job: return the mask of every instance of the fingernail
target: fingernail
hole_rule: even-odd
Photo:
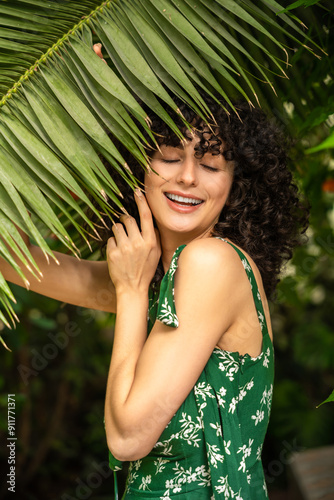
[[[142,197],[142,193],[140,189],[138,188],[136,188],[135,191],[135,195],[139,197]]]
[[[100,48],[102,48],[102,43],[97,43],[96,45]]]

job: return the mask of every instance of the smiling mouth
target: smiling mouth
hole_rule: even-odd
[[[203,203],[203,200],[191,198],[189,197],[184,197],[179,195],[168,193],[164,193],[167,198],[172,201],[175,202],[180,205],[185,206],[194,206],[199,205]]]

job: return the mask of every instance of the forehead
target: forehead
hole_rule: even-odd
[[[224,142],[219,133],[220,132],[218,127],[210,127],[206,125],[202,127],[188,129],[181,131],[184,135],[184,139],[180,139],[176,134],[172,133],[167,136],[159,136],[158,141],[159,147],[166,146],[176,148],[182,150],[189,145],[193,146],[198,155],[202,156],[207,153],[215,155],[223,153],[224,149]]]

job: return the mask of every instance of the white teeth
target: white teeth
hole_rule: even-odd
[[[202,200],[195,199],[183,197],[181,196],[169,193],[165,193],[167,197],[171,200],[187,204],[197,205],[203,202],[202,201]]]

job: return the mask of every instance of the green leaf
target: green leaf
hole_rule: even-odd
[[[224,64],[224,62],[215,51],[211,48],[200,34],[180,12],[171,5],[169,1],[165,0],[147,0],[151,5],[160,11],[168,23],[170,23],[192,43],[196,47],[203,52],[206,56],[210,56],[214,60],[219,63]]]
[[[93,51],[78,40],[71,37],[71,45],[87,71],[104,89],[127,106],[139,117],[145,122],[146,115],[129,91],[117,76],[101,59],[97,57]]]
[[[110,57],[127,84],[133,88],[140,99],[152,109],[154,109],[155,113],[163,119],[177,135],[181,135],[178,129],[169,115],[154,95],[136,76],[132,74],[115,52],[108,45],[108,39],[98,24],[96,26],[96,31],[107,50]],[[148,134],[150,135],[154,143],[154,138],[152,134]]]
[[[64,185],[87,204],[91,208],[89,200],[77,182],[53,152],[34,134],[18,120],[14,120],[11,114],[1,113],[2,121],[7,124],[7,128],[3,128],[0,120],[0,131],[12,147],[32,168],[36,169],[39,176],[48,183],[52,184],[57,180]],[[2,141],[3,147],[6,143]],[[28,158],[26,152],[30,153]]]
[[[120,102],[113,98],[96,82],[93,84],[90,78],[81,69],[75,54],[71,53],[70,56],[73,63],[66,68],[62,67],[62,78],[66,78],[65,74],[69,74],[73,78],[90,105],[91,109],[104,125],[121,143],[125,145],[128,149],[141,163],[146,164],[146,154],[142,144],[145,140],[141,132],[124,108]],[[122,175],[126,175],[123,169],[115,162],[113,165],[118,172]]]
[[[82,130],[103,147],[119,162],[124,165],[125,161],[98,122],[79,96],[67,85],[65,81],[61,79],[56,71],[57,67],[54,67],[52,72],[48,67],[43,69],[42,74],[50,88],[75,122],[80,126]]]
[[[330,96],[327,101],[326,107],[322,106],[322,105],[314,107],[310,112],[307,117],[301,125],[300,131],[304,133],[304,131],[309,130],[325,122],[330,115],[334,114],[334,96]]]
[[[39,277],[35,270],[40,274],[38,267],[19,232],[16,228],[0,210],[1,236],[6,242],[10,249],[11,248],[21,261],[28,270],[39,280]],[[26,285],[28,282],[20,268],[12,258],[10,254],[8,259],[8,251],[5,246],[5,251],[0,239],[1,248],[1,252],[3,256],[7,256],[7,259],[22,278]]]
[[[105,169],[91,145],[78,125],[65,111],[50,94],[40,88],[30,83],[29,88],[25,88],[25,94],[28,100],[38,117],[44,129],[46,129],[51,140],[80,175],[84,177],[90,188],[94,189],[100,193],[107,191],[110,197],[115,197],[110,188],[114,189],[117,193],[118,189],[110,178],[109,186],[105,184],[101,185],[101,178],[106,178],[104,173]],[[67,140],[63,141],[66,135]]]
[[[281,45],[279,41],[260,23],[244,9],[241,6],[241,5],[233,0],[217,0],[218,3],[222,5],[223,8],[231,12],[254,28],[256,29],[270,39],[273,43],[277,45],[281,48]]]
[[[228,101],[228,97],[213,75],[210,68],[204,59],[205,58],[200,57],[188,41],[183,36],[183,35],[170,24],[166,23],[162,15],[158,12],[152,13],[152,8],[151,10],[144,0],[140,0],[143,6],[146,10],[146,14],[151,17],[150,21],[153,27],[159,30],[161,36],[164,36],[169,48],[182,67],[195,82],[200,87],[213,97],[209,87],[211,86]],[[204,85],[206,81],[208,85]],[[203,79],[200,78],[201,75]]]
[[[21,269],[12,256],[7,247],[0,239],[0,253],[12,266],[22,279],[26,287],[28,287],[29,283]],[[23,255],[19,250],[14,241],[4,227],[2,226],[1,232],[1,236],[3,240],[7,243],[19,258],[21,260],[25,263],[26,267],[30,267]],[[0,211],[0,220],[3,219]]]
[[[209,28],[209,27],[213,28],[216,32],[240,50],[251,60],[256,63],[252,58],[249,51],[244,50],[242,46],[233,38],[217,19],[217,17],[213,16],[204,5],[197,4],[192,8],[196,9],[197,17],[197,23],[201,23],[198,29],[203,30],[204,35],[207,37],[212,44],[217,44],[217,49],[231,61],[237,70],[243,77],[254,94],[255,92],[251,83],[248,77],[241,66],[228,48]],[[247,100],[249,99],[246,93],[231,75],[228,76],[232,84],[237,87],[240,92]],[[193,6],[193,1],[185,0],[189,5]]]
[[[328,398],[318,405],[317,408],[318,408],[322,405],[329,402],[334,402],[334,389],[333,391]]]
[[[143,52],[150,65],[161,80],[171,89],[175,86],[177,90],[173,90],[177,94],[181,96],[191,107],[194,107],[193,101],[197,102],[195,109],[199,115],[209,116],[210,112],[197,90],[187,76],[162,37],[129,2],[125,2],[125,6],[129,9],[128,18],[131,24],[127,29]],[[136,35],[133,34],[133,27],[136,31]],[[137,69],[137,77],[141,77],[140,76]],[[173,102],[173,110],[176,106]],[[124,12],[126,7],[123,7]]]
[[[12,27],[17,29],[17,28],[25,30],[32,30],[36,32],[46,33],[50,32],[55,35],[60,34],[60,31],[56,29],[53,29],[41,23],[33,22],[29,20],[25,20],[12,18],[3,16],[1,18],[1,24],[7,27]]]
[[[20,163],[22,159],[27,170],[34,183],[40,187],[41,191],[59,207],[61,212],[67,215],[69,219],[80,234],[86,239],[80,226],[74,220],[67,210],[67,206],[73,208],[77,213],[96,234],[96,230],[87,216],[60,180],[49,172],[46,168],[37,161],[36,158],[25,149],[22,144],[18,143],[12,131],[6,130],[4,133],[8,142],[7,144],[0,136],[0,143],[7,152],[15,158]],[[78,192],[72,191],[73,194],[79,197],[77,193],[82,193],[81,201],[84,201],[91,210],[99,217],[99,213],[79,187]],[[65,200],[66,206],[60,201]]]
[[[52,229],[65,245],[70,247],[69,242],[70,238],[67,232],[61,224],[42,194],[31,178],[21,166],[14,158],[8,154],[5,155],[2,149],[0,149],[0,158],[2,183],[7,186],[7,191],[14,192],[11,186],[15,186],[15,191],[21,194],[29,205],[31,210],[36,213],[47,226],[52,228]]]
[[[307,7],[320,3],[321,3],[322,0],[298,0],[279,12],[279,14],[285,12],[287,12],[294,9],[302,6]]]
[[[331,134],[322,142],[316,146],[312,147],[305,150],[305,153],[308,154],[314,153],[325,149],[329,149],[334,148],[334,130],[332,130]]]
[[[142,83],[149,89],[169,105],[173,109],[177,112],[177,107],[171,98],[162,86],[155,74],[130,39],[116,24],[112,22],[110,18],[103,16],[103,22],[100,22],[100,25],[112,44],[113,48],[125,65],[137,78],[140,77]],[[145,37],[150,35],[145,33]],[[154,43],[158,43],[157,38]]]
[[[70,61],[66,61],[66,70],[63,68],[70,77],[70,74],[80,89],[89,100],[90,103],[94,102],[101,106],[106,111],[109,118],[110,119],[117,124],[116,127],[118,133],[122,133],[123,130],[130,134],[132,138],[137,144],[146,141],[141,131],[138,126],[133,120],[121,102],[108,92],[80,66],[80,60],[76,55],[73,50],[69,49],[67,52],[70,57]],[[105,36],[103,32],[98,35]],[[98,26],[96,26],[96,30],[98,30]]]
[[[13,41],[9,41],[3,38],[1,39],[0,40],[0,48],[10,50],[17,51],[25,53],[23,52],[35,53],[36,57],[40,56],[43,53],[39,50],[35,49],[32,47],[27,47],[23,44],[14,42]]]
[[[31,220],[28,214],[28,212],[21,198],[13,185],[6,176],[2,176],[2,185],[0,185],[0,197],[1,203],[0,208],[10,220],[33,238],[40,247],[48,261],[48,255],[49,255],[56,260],[48,246]]]

